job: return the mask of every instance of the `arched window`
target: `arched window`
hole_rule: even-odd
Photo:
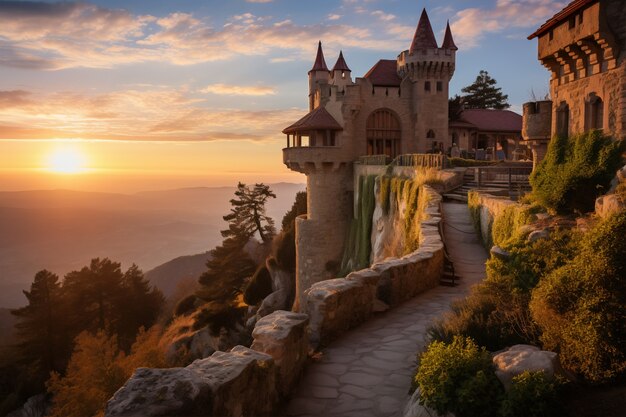
[[[559,106],[556,111],[556,123],[557,121],[556,128],[557,128],[556,132],[558,136],[563,137],[568,137],[569,133],[569,123],[570,113],[568,104],[566,102],[562,102]]]
[[[384,154],[393,157],[397,156],[401,151],[400,141],[401,139],[401,130],[400,123],[396,116],[389,110],[381,109],[375,111],[368,116],[366,123],[367,155],[380,155]]]
[[[426,137],[428,138],[426,139],[435,139],[436,136],[434,131],[431,128],[427,133]]]
[[[604,114],[603,103],[602,99],[595,94],[596,93],[591,93],[586,101],[585,110],[585,130],[588,131],[594,129],[603,129],[603,120]]]

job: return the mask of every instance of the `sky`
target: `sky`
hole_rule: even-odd
[[[508,96],[513,110],[520,112],[522,103],[547,94],[549,74],[537,61],[536,41],[525,38],[567,3],[563,1],[545,0],[161,0],[62,2],[0,1],[0,191],[59,188],[126,192],[194,186],[217,186],[248,182],[304,182],[303,175],[290,172],[282,163],[283,129],[307,113],[307,73],[313,63],[318,40],[322,41],[327,63],[332,67],[341,49],[354,77],[362,76],[380,59],[393,59],[409,46],[422,9],[426,8],[439,43],[449,19],[458,50],[456,72],[449,87],[452,95],[473,82],[479,71],[486,69]]]

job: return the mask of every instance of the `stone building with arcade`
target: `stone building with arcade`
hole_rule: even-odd
[[[531,144],[535,161],[541,160],[545,154],[549,140],[556,135],[566,136],[595,129],[601,130],[617,139],[626,137],[626,0],[575,0],[537,29],[528,39],[538,39],[538,58],[550,72],[550,100],[526,103],[523,109],[523,137]]]
[[[313,283],[336,277],[353,211],[353,165],[361,157],[378,155],[384,158],[394,158],[401,154],[424,153],[434,149],[447,149],[451,146],[448,130],[448,95],[449,82],[454,73],[457,48],[448,24],[441,46],[437,41],[425,9],[421,15],[410,46],[394,59],[380,59],[364,76],[353,79],[349,65],[341,52],[331,70],[327,65],[320,42],[313,66],[309,72],[309,113],[283,130],[287,137],[287,146],[283,151],[283,159],[288,168],[307,175],[308,215],[297,219],[296,226],[297,269],[296,274],[296,308],[303,294]]]

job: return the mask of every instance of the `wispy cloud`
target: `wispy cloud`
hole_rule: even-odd
[[[217,84],[212,84],[201,90],[202,93],[209,93],[221,95],[253,96],[258,96],[273,95],[277,93],[274,87],[262,86],[243,86],[223,84],[221,83],[215,83]]]
[[[454,16],[451,23],[453,34],[461,49],[476,47],[484,37],[490,34],[502,32],[509,29],[520,28],[533,28],[547,19],[564,7],[567,2],[551,0],[497,0],[493,8],[468,8],[458,11]]]
[[[126,10],[109,9],[87,3],[62,2],[52,3],[21,1],[0,1],[0,65],[43,70],[78,67],[103,68],[141,62],[169,62],[175,65],[185,65],[229,59],[240,56],[267,56],[272,59],[281,54],[310,58],[310,51],[306,46],[313,48],[318,39],[337,46],[373,50],[388,50],[401,44],[396,35],[382,25],[395,17],[379,10],[372,13],[377,19],[370,24],[357,26],[334,23],[341,15],[332,15],[327,23],[304,25],[297,24],[290,20],[277,21],[272,18],[245,13],[233,16],[221,27],[188,13],[173,13],[160,17],[133,14]],[[409,37],[401,37],[404,44]],[[375,21],[380,21],[380,27],[376,27]]]
[[[207,108],[204,98],[191,96],[182,89],[165,88],[153,90],[126,90],[97,95],[69,92],[40,95],[20,90],[0,91],[0,139],[42,139],[71,138],[113,140],[194,141],[233,140],[270,141],[281,137],[280,132],[285,126],[302,116],[305,110],[297,109],[254,111],[223,108],[219,109]]]

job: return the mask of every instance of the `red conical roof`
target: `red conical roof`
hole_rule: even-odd
[[[342,71],[351,71],[348,66],[343,56],[342,52],[341,50],[338,58],[332,70],[333,71],[339,70]]]
[[[455,44],[452,35],[449,23],[448,21],[445,33],[444,40],[442,46],[445,49],[458,50],[458,48]]]
[[[409,50],[409,54],[413,54],[415,50],[419,49],[434,48],[438,48],[434,33],[432,27],[425,9],[423,9],[412,43]]]
[[[311,70],[312,71],[328,71],[328,68],[325,61],[322,49],[321,40],[318,45],[318,48],[316,58],[313,66]]]

